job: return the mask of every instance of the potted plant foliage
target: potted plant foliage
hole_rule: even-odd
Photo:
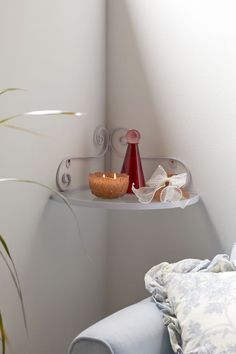
[[[0,256],[5,264],[8,270],[16,289],[20,301],[24,324],[27,335],[28,334],[28,330],[26,317],[26,313],[23,298],[21,287],[17,270],[5,238],[0,234]],[[76,116],[80,117],[84,115],[83,113],[55,110],[44,110],[40,111],[36,111],[28,112],[22,114],[18,114],[4,118],[0,118],[0,125],[3,125],[9,128],[34,134],[38,134],[32,131],[12,124],[12,121],[16,118],[22,116],[35,116],[60,115],[65,115]],[[0,178],[0,183],[25,183],[37,185],[46,189],[55,194],[62,199],[69,209],[74,216],[78,226],[78,221],[75,214],[68,201],[62,194],[48,186],[37,181],[26,179],[22,179],[16,178],[10,177],[12,178]],[[2,354],[6,354],[6,345],[8,340],[4,325],[4,322],[1,310],[0,308],[0,332],[1,348]],[[0,90],[0,95],[13,91],[23,90],[19,88],[7,88]]]

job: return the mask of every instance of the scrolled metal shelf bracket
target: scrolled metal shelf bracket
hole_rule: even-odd
[[[127,143],[125,138],[126,132],[129,130],[126,128],[116,128],[110,133],[108,129],[102,126],[98,126],[94,131],[93,140],[93,144],[97,147],[101,147],[100,151],[97,155],[93,156],[77,157],[70,157],[63,159],[59,166],[57,170],[56,176],[56,180],[57,186],[60,191],[65,191],[71,188],[72,181],[72,167],[73,161],[80,160],[99,159],[104,158],[109,151],[114,153],[123,159]],[[167,157],[158,157],[141,156],[142,160],[154,161],[158,164],[160,164],[170,173],[181,173],[186,172],[188,176],[188,180],[187,184],[190,185],[191,181],[191,173],[186,164],[179,160],[179,159]]]
[[[99,126],[95,129],[93,137],[93,142],[95,147],[100,147],[101,149],[99,153],[97,155],[81,157],[68,157],[62,160],[57,170],[56,176],[56,180],[57,186],[60,191],[65,191],[69,189],[72,183],[72,175],[71,171],[72,167],[72,163],[77,160],[83,160],[85,161],[91,159],[100,159],[106,156],[107,153],[110,145],[110,134],[107,128],[106,128],[102,126]]]

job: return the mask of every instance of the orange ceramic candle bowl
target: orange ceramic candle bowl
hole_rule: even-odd
[[[121,173],[122,174],[112,172],[106,173],[98,172],[94,172],[96,173],[90,173],[89,176],[89,184],[92,194],[93,194],[98,197],[107,199],[111,199],[120,197],[124,195],[127,191],[129,183],[129,177],[127,174]]]

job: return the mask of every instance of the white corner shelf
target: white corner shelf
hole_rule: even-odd
[[[76,190],[68,191],[62,193],[68,200],[72,204],[70,205],[76,206],[94,208],[110,209],[115,210],[155,210],[166,209],[183,208],[195,204],[199,201],[199,195],[190,192],[190,198],[179,201],[175,203],[170,203],[156,202],[154,201],[149,204],[143,204],[138,201],[135,195],[131,194],[127,194],[120,198],[114,199],[104,199],[98,198],[91,193],[89,189],[85,189],[80,190]],[[53,196],[52,195],[52,199],[59,202],[63,202],[57,195]]]
[[[76,172],[82,167],[78,164],[82,161],[85,161],[93,159],[104,159],[108,153],[109,159],[106,159],[105,164],[106,165],[104,170],[111,171],[110,167],[111,159],[111,151],[123,159],[127,143],[126,144],[125,135],[128,129],[124,128],[116,128],[111,132],[105,127],[100,126],[95,129],[93,137],[93,143],[95,147],[99,147],[100,149],[99,153],[86,156],[68,157],[62,160],[58,167],[56,175],[56,181],[59,191],[67,198],[71,205],[83,207],[108,209],[119,210],[156,210],[165,209],[184,208],[193,205],[199,201],[199,195],[190,192],[190,198],[173,203],[166,203],[153,201],[149,204],[141,204],[134,194],[127,194],[121,198],[113,199],[103,199],[95,197],[90,191],[89,189],[78,189],[78,177]],[[148,161],[152,161],[156,166],[161,165],[170,174],[176,174],[187,173],[187,182],[185,187],[190,187],[191,183],[191,174],[187,166],[181,161],[175,158],[168,157],[142,156],[142,160]],[[51,199],[58,201],[63,201],[58,196],[54,195]]]

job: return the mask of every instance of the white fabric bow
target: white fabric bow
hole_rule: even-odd
[[[181,200],[183,195],[181,189],[187,182],[187,173],[180,174],[169,177],[163,167],[160,164],[154,172],[151,177],[146,183],[147,186],[136,189],[133,183],[132,190],[133,192],[141,203],[146,204],[150,203],[153,199],[156,191],[163,187],[166,187],[161,191],[160,198],[161,202],[175,202]],[[168,186],[165,186],[166,184],[168,181]]]

